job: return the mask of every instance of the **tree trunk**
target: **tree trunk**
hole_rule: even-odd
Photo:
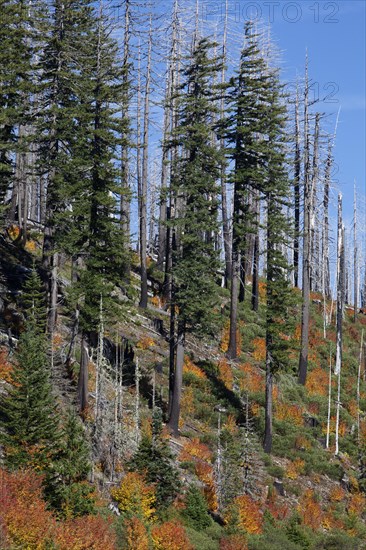
[[[174,380],[173,398],[172,401],[171,413],[168,425],[174,435],[179,435],[179,425],[180,411],[182,387],[185,341],[185,329],[182,322],[178,322],[178,324],[176,354],[176,362]]]
[[[342,357],[342,333],[343,311],[343,301],[344,291],[343,287],[344,279],[344,261],[343,254],[344,256],[343,238],[342,215],[342,197],[340,193],[338,196],[338,220],[337,243],[337,302],[336,325],[336,355],[335,374],[338,375],[341,369]]]
[[[142,177],[141,182],[140,211],[140,255],[141,277],[141,293],[139,306],[146,309],[148,302],[147,267],[147,203],[148,171],[148,157],[149,135],[149,120],[150,98],[151,61],[152,41],[152,20],[150,15],[150,22],[148,44],[148,56],[147,60],[145,89],[144,110],[143,143]]]
[[[272,447],[272,438],[273,408],[273,376],[271,366],[271,361],[270,354],[268,348],[270,347],[267,342],[266,370],[266,377],[265,400],[265,432],[264,437],[263,448],[265,453],[271,453]]]
[[[223,229],[223,239],[225,259],[225,287],[228,288],[228,283],[231,279],[231,271],[232,267],[231,254],[230,231],[230,225],[229,221],[230,217],[228,212],[225,163],[222,161],[220,172],[221,198],[222,225]],[[228,0],[225,0],[225,12],[224,29],[222,50],[223,64],[221,75],[221,82],[223,86],[226,78],[225,62],[226,64],[227,36],[228,14]],[[224,97],[221,98],[220,111],[221,120],[223,121],[225,113],[225,106]],[[225,142],[223,138],[220,139],[220,147],[223,151],[225,147]]]
[[[353,222],[354,244],[354,270],[353,268],[354,274],[354,316],[353,320],[355,323],[357,318],[358,298],[358,259],[357,236],[357,216],[356,193],[356,185],[354,185],[354,218]]]
[[[304,221],[303,244],[302,281],[302,308],[301,331],[301,345],[299,361],[298,380],[300,384],[305,385],[307,376],[308,358],[309,332],[310,308],[309,310],[310,292],[310,245],[309,240],[311,211],[310,210],[311,201],[310,192],[310,165],[309,142],[309,126],[308,103],[309,84],[308,79],[308,61],[306,58],[305,90],[304,105],[304,117],[305,121],[304,126],[305,139],[304,154]]]
[[[300,185],[301,163],[300,134],[299,107],[298,86],[296,92],[295,117],[295,148],[294,171],[294,245],[294,286],[299,287],[299,246],[300,224]]]
[[[89,358],[87,338],[87,334],[83,331],[81,341],[81,353],[80,368],[78,384],[78,393],[79,409],[81,413],[85,412],[88,406],[89,393],[88,392],[89,362]]]
[[[128,258],[130,242],[130,215],[131,193],[129,182],[129,175],[130,171],[129,160],[129,149],[127,143],[128,136],[127,133],[121,136],[124,142],[122,146],[121,167],[121,182],[122,186],[120,200],[120,217],[125,243],[126,252]],[[121,116],[123,121],[128,119],[129,107],[130,100],[129,95],[129,73],[128,73],[130,53],[130,0],[125,0],[125,19],[124,38],[123,67],[124,71],[123,76],[124,95],[121,108],[122,108]],[[129,280],[130,263],[126,261],[123,275],[126,280]]]
[[[253,311],[258,311],[259,305],[259,268],[260,248],[259,236],[260,214],[260,209],[259,198],[257,193],[255,193],[255,225],[254,245],[253,258],[253,268],[252,291],[252,307]]]

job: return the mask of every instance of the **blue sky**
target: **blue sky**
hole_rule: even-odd
[[[253,18],[266,23],[270,23],[272,38],[280,51],[280,63],[283,80],[294,86],[297,78],[303,78],[306,50],[309,58],[309,76],[312,82],[313,97],[319,98],[319,102],[312,108],[327,115],[323,122],[323,129],[333,133],[339,107],[340,113],[334,152],[335,162],[333,181],[333,204],[339,189],[344,196],[344,215],[348,223],[352,221],[353,186],[356,179],[360,211],[365,221],[366,175],[366,119],[365,104],[366,0],[345,0],[329,1],[299,0],[295,1],[279,0],[228,0],[229,26],[229,51],[230,39],[239,41],[245,19]],[[203,28],[206,21],[221,20],[217,28],[218,35],[222,31],[225,0],[201,0],[200,10]],[[365,222],[359,229],[364,231]]]
[[[360,208],[365,214],[366,176],[366,141],[365,83],[366,65],[365,55],[366,49],[366,2],[362,0],[339,0],[335,2],[316,2],[303,0],[299,2],[268,2],[257,2],[268,11],[271,4],[275,8],[272,26],[274,37],[283,53],[283,77],[290,81],[303,72],[305,51],[308,50],[309,60],[309,74],[314,82],[314,93],[319,94],[321,100],[315,108],[331,115],[325,124],[331,130],[339,107],[341,108],[334,152],[339,171],[334,175],[335,185],[343,193],[345,215],[349,220],[351,213],[354,178],[359,192],[363,197],[360,201]]]

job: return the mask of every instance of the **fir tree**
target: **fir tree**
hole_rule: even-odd
[[[188,490],[185,497],[185,508],[183,512],[184,516],[192,527],[199,531],[203,530],[211,525],[212,521],[207,511],[207,505],[205,499],[202,494],[200,490],[195,486],[191,485]]]
[[[289,245],[292,230],[284,209],[289,205],[290,189],[286,160],[286,129],[287,113],[277,72],[273,71],[271,77],[271,87],[268,96],[268,106],[266,119],[268,142],[268,148],[265,154],[266,164],[266,176],[265,184],[262,190],[266,204],[266,229],[267,239],[266,262],[267,266],[266,277],[266,393],[264,448],[265,452],[271,452],[272,442],[272,404],[273,378],[275,374],[281,370],[286,370],[289,363],[289,335],[293,327],[293,315],[290,310],[294,303],[294,297],[290,287],[288,274],[290,269],[284,250]]]
[[[48,501],[55,510],[61,515],[65,517],[74,517],[92,513],[94,509],[94,489],[87,481],[87,477],[91,467],[89,458],[90,454],[90,450],[86,441],[86,437],[85,432],[80,422],[74,412],[70,410],[69,411],[60,432],[61,440],[57,454],[47,468],[47,472],[45,484],[45,494]]]
[[[217,59],[211,59],[209,53],[213,46],[208,40],[202,39],[195,48],[190,65],[184,72],[185,80],[179,106],[179,123],[172,141],[183,149],[182,157],[173,165],[173,176],[171,186],[174,196],[176,211],[171,224],[174,228],[176,237],[176,249],[173,253],[173,286],[172,307],[178,307],[176,364],[174,378],[174,387],[169,426],[176,433],[178,429],[185,334],[194,329],[196,335],[212,334],[215,323],[214,307],[217,303],[216,278],[220,262],[213,236],[219,232],[218,213],[218,202],[221,153],[217,149],[212,142],[214,113],[216,112],[214,99],[219,94],[213,83],[214,76],[220,70],[221,66]]]
[[[29,120],[30,112],[29,96],[32,90],[31,74],[32,66],[32,53],[33,49],[31,41],[30,18],[30,8],[27,2],[15,0],[0,0],[1,21],[0,32],[0,40],[2,45],[0,55],[0,216],[3,217],[5,213],[4,202],[11,187],[15,185],[13,161],[15,152],[20,150],[24,145],[19,138],[18,126]]]
[[[173,464],[173,456],[166,440],[162,438],[161,429],[161,413],[159,417],[154,416],[153,423],[153,437],[143,436],[138,449],[133,458],[128,465],[131,471],[138,471],[143,474],[148,482],[156,484],[156,493],[157,503],[161,506],[167,506],[173,501],[177,494],[180,487],[180,483],[178,473]]]
[[[233,78],[229,84],[228,95],[229,110],[232,112],[225,122],[224,133],[227,139],[229,147],[228,152],[234,166],[231,176],[234,185],[232,247],[232,276],[230,314],[230,333],[228,353],[229,358],[235,358],[237,354],[237,313],[241,266],[248,264],[249,240],[258,229],[255,212],[259,192],[263,186],[265,177],[264,164],[264,151],[266,147],[266,139],[265,112],[267,107],[266,96],[269,84],[265,61],[261,54],[259,41],[261,37],[253,32],[253,23],[248,22],[245,27],[245,35],[246,43],[241,55],[240,68],[237,76]],[[244,273],[242,283],[245,284],[245,276],[249,274]]]
[[[44,312],[42,305],[41,283],[34,269],[26,286],[26,292],[23,297],[26,306],[25,317],[25,329],[20,337],[16,354],[16,361],[12,375],[12,384],[8,394],[1,400],[0,409],[3,432],[1,440],[5,450],[5,458],[7,465],[13,469],[30,466],[44,469],[56,450],[59,436],[58,427],[58,415],[51,389],[47,356],[47,342],[44,330]]]

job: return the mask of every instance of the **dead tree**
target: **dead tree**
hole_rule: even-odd
[[[309,332],[310,310],[310,240],[311,199],[310,186],[310,174],[309,111],[309,91],[308,68],[308,60],[306,56],[305,79],[304,112],[304,185],[303,212],[304,212],[303,249],[302,276],[302,306],[301,329],[301,345],[299,362],[298,379],[300,384],[305,385],[307,376],[308,358]]]

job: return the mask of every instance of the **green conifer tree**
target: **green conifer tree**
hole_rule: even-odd
[[[202,39],[197,44],[188,67],[184,72],[185,81],[182,88],[183,92],[179,100],[179,121],[173,139],[175,144],[181,146],[182,154],[173,167],[173,174],[171,188],[174,195],[175,207],[174,219],[170,223],[174,228],[176,239],[176,249],[173,253],[173,265],[172,269],[173,283],[172,307],[178,307],[177,323],[176,356],[173,392],[169,425],[174,432],[178,431],[185,337],[186,333],[193,329],[196,335],[212,334],[215,323],[215,306],[217,302],[217,272],[220,265],[218,252],[214,244],[214,236],[219,232],[218,207],[220,165],[222,158],[212,139],[215,130],[213,122],[216,109],[214,99],[218,97],[218,90],[214,83],[214,77],[221,68],[220,62],[215,58],[210,58],[210,51],[214,45],[206,39]],[[175,343],[172,339],[171,344],[175,348]]]
[[[204,497],[202,493],[197,486],[191,485],[188,490],[185,496],[185,508],[183,512],[184,516],[192,527],[199,531],[203,530],[211,525],[212,521],[207,511],[207,505]]]
[[[27,2],[15,0],[0,0],[1,21],[0,32],[0,41],[2,45],[0,53],[0,220],[6,212],[5,200],[8,192],[15,183],[13,165],[14,153],[24,146],[19,137],[18,126],[29,120],[30,112],[29,96],[32,90],[31,72],[33,47],[31,38],[30,13],[30,7]]]
[[[44,301],[41,290],[41,282],[34,269],[26,284],[23,300],[26,306],[25,315],[25,328],[20,337],[16,354],[16,359],[12,376],[12,385],[7,395],[1,399],[0,408],[0,422],[2,427],[1,442],[4,446],[6,464],[13,469],[21,467],[33,466],[39,469],[44,469],[56,450],[59,437],[58,424],[58,414],[50,384],[47,354],[47,342],[44,330]]]
[[[162,436],[161,412],[158,408],[153,420],[153,430],[152,439],[147,436],[143,436],[138,449],[129,464],[130,471],[138,471],[145,475],[147,481],[156,484],[156,491],[157,503],[163,507],[167,506],[173,501],[177,494],[180,487],[179,475],[173,464],[173,456],[170,450],[168,443]]]
[[[278,78],[278,72],[273,70],[271,74],[271,85],[268,95],[268,106],[266,118],[268,144],[268,148],[265,154],[266,170],[266,180],[262,191],[266,206],[266,233],[267,237],[266,248],[266,348],[266,395],[264,448],[265,452],[270,453],[272,446],[272,404],[273,378],[276,373],[287,368],[289,364],[289,336],[293,328],[294,314],[290,309],[294,304],[294,296],[291,290],[288,276],[290,268],[287,261],[285,250],[290,244],[292,228],[284,210],[290,205],[290,182],[286,159],[286,132],[287,112],[281,85]]]
[[[86,440],[85,432],[79,420],[73,411],[69,410],[60,432],[61,438],[59,449],[52,462],[48,465],[45,483],[45,494],[48,501],[57,512],[64,517],[74,517],[92,513],[94,509],[95,500],[93,487],[88,483],[87,478],[91,468],[90,459],[90,450]]]
[[[267,107],[266,96],[269,85],[268,71],[259,44],[260,36],[254,32],[252,22],[248,22],[245,26],[245,46],[241,54],[240,66],[237,76],[232,78],[228,88],[228,106],[230,114],[225,122],[224,134],[227,138],[229,159],[234,163],[231,178],[234,183],[232,247],[232,277],[230,311],[230,332],[228,352],[228,356],[233,359],[237,356],[237,314],[241,266],[247,263],[248,242],[249,236],[258,230],[255,212],[255,203],[265,180],[264,163],[264,152],[266,145],[265,111]]]

